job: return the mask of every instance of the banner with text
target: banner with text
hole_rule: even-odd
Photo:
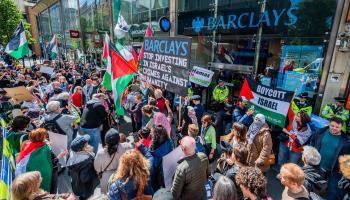
[[[193,68],[191,72],[190,73],[189,77],[189,81],[196,84],[206,87],[208,87],[210,84],[212,80],[212,78],[214,74],[214,72],[210,70],[196,66],[193,66]]]
[[[142,79],[150,84],[158,86],[181,96],[187,96],[187,88],[189,76],[189,66],[191,51],[191,38],[167,37],[152,37],[144,39],[144,60],[142,70]]]
[[[259,84],[255,81],[251,79],[246,79],[243,84],[240,94],[240,96],[244,96],[248,100],[250,105],[254,105],[255,111],[256,113],[260,113],[265,115],[267,121],[271,122],[273,124],[283,127],[285,126],[285,120],[286,120],[289,107],[294,95],[294,92],[287,91],[279,89],[274,89],[270,87]]]

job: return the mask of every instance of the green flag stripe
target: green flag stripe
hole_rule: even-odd
[[[18,49],[13,51],[9,53],[9,55],[16,59],[20,59],[21,58],[25,55],[29,54],[29,50],[28,43],[24,43],[21,47],[20,45]]]

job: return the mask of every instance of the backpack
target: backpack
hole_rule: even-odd
[[[63,134],[61,135],[66,135],[66,134],[58,124],[57,121],[62,115],[60,114],[58,115],[52,119],[44,122],[41,126],[41,128],[44,128],[49,131],[54,133]]]

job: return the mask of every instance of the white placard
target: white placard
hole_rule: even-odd
[[[179,146],[171,152],[167,154],[167,155],[163,157],[163,165],[164,181],[165,187],[170,190],[172,186],[173,180],[173,176],[175,175],[177,164],[178,161],[185,156],[185,155],[181,149],[181,147]]]
[[[45,73],[50,75],[54,73],[54,69],[50,67],[47,67],[43,66],[41,67],[40,68],[40,72]]]
[[[214,74],[214,72],[207,69],[196,66],[195,65],[190,73],[189,77],[189,81],[196,84],[206,87],[207,87],[210,85],[212,78]]]
[[[52,148],[53,153],[57,156],[61,153],[67,150],[68,140],[68,139],[67,135],[64,135],[56,133],[49,131],[48,131],[50,143]],[[66,161],[67,157],[66,156],[62,158],[59,158],[59,161],[62,167],[65,167],[66,165]]]

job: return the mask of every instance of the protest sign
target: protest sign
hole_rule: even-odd
[[[49,134],[49,138],[50,140],[53,153],[57,156],[66,150],[67,150],[67,147],[68,139],[67,135],[64,135],[56,133],[49,131],[48,134]],[[59,161],[62,167],[65,167],[66,165],[66,160],[67,156],[63,156],[65,157],[59,158]]]
[[[47,67],[43,66],[41,67],[40,68],[40,72],[45,73],[50,75],[54,73],[54,69],[50,67]]]
[[[8,96],[20,102],[23,101],[30,101],[34,98],[33,97],[30,93],[24,86],[19,86],[21,87],[8,88],[4,88],[4,89],[6,92],[6,96]]]
[[[150,83],[150,84],[158,86],[181,96],[187,96],[187,89],[189,74],[189,68],[191,44],[191,38],[167,37],[150,37],[144,39],[144,57],[143,64],[141,72],[143,81]]]
[[[189,81],[196,84],[206,87],[207,87],[210,85],[212,78],[214,74],[214,72],[207,69],[196,66],[195,65],[190,73],[189,77]]]
[[[259,84],[255,81],[251,79],[246,79],[243,84],[240,94],[240,96],[244,96],[248,100],[250,105],[254,105],[255,113],[260,113],[265,115],[267,121],[271,122],[271,123],[279,126],[284,127],[290,105],[294,95],[294,92],[291,92],[279,89],[274,89],[270,87]]]
[[[179,145],[178,147],[171,152],[165,156],[163,158],[163,164],[164,182],[165,186],[167,189],[171,189],[173,180],[172,180],[174,175],[175,175],[177,164],[178,160],[179,160],[185,156],[183,152],[180,147]]]

